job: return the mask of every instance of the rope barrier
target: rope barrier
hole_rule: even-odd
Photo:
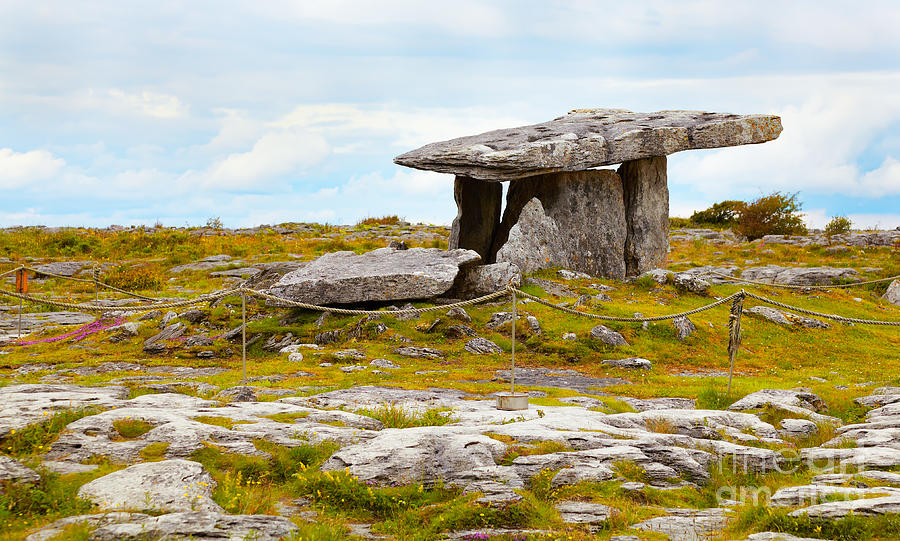
[[[705,311],[730,301],[741,294],[736,293],[707,305],[688,311],[664,316],[642,317],[621,317],[607,316],[583,312],[554,304],[535,296],[524,292],[518,289],[510,289],[517,294],[527,298],[545,306],[564,312],[594,319],[621,322],[649,322],[662,321],[684,317]]]
[[[784,284],[776,284],[742,279],[724,274],[717,271],[707,271],[702,275],[715,275],[727,280],[734,282],[774,288],[810,290],[823,290],[841,288],[849,288],[895,280],[900,279],[900,275],[887,278],[878,279],[861,282],[856,282],[849,284],[823,285],[812,285],[804,286]]]
[[[247,288],[238,288],[240,292],[276,303],[278,305],[346,315],[405,315],[420,314],[473,305],[509,295],[511,290],[505,289],[477,298],[450,304],[430,307],[388,311],[380,310],[359,310],[335,308],[289,300],[259,291]]]
[[[812,316],[828,319],[845,323],[850,323],[870,325],[895,326],[900,326],[900,321],[891,321],[869,320],[854,318],[849,318],[836,315],[817,312],[793,306],[766,298],[749,292],[743,292],[747,297],[755,299],[764,303]]]

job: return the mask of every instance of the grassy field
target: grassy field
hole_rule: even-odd
[[[590,338],[590,329],[600,322],[520,301],[517,309],[538,318],[544,332],[532,335],[524,324],[517,326],[516,361],[518,366],[576,369],[588,376],[623,378],[630,383],[603,388],[611,395],[641,398],[682,397],[698,399],[698,407],[722,408],[756,389],[806,387],[823,398],[830,408],[825,413],[853,423],[866,413],[852,401],[872,391],[867,384],[900,385],[900,332],[895,328],[833,323],[831,329],[786,328],[752,316],[743,317],[743,343],[737,355],[732,393],[727,395],[728,304],[691,317],[697,332],[680,342],[671,323],[607,323],[631,344],[614,349]],[[740,474],[727,470],[702,490],[652,491],[638,500],[611,483],[586,483],[551,491],[548,480],[535,478],[521,503],[506,509],[484,509],[451,488],[411,486],[372,490],[344,475],[319,472],[315,467],[332,452],[328,445],[286,449],[259,442],[274,458],[266,460],[224,454],[212,447],[195,457],[209,468],[220,485],[214,498],[230,512],[273,513],[277,502],[299,497],[311,498],[323,517],[317,525],[304,524],[301,539],[339,539],[347,522],[375,522],[377,530],[403,538],[431,538],[452,529],[512,525],[555,530],[559,539],[595,538],[585,530],[565,528],[550,503],[565,497],[606,503],[623,511],[598,538],[626,532],[628,523],[660,514],[659,507],[708,507],[715,504],[714,492]],[[318,328],[319,313],[277,310],[252,300],[248,304],[248,338],[259,336],[248,349],[247,376],[285,375],[301,369],[314,375],[252,385],[292,388],[314,386],[340,389],[356,385],[452,388],[483,395],[508,388],[492,377],[510,364],[511,332],[508,324],[491,331],[484,326],[494,312],[510,310],[509,300],[466,309],[474,321],[469,325],[504,349],[502,354],[474,355],[464,351],[465,339],[448,339],[441,330],[454,323],[441,310],[407,322],[383,315],[388,331],[378,335],[374,322],[364,322],[360,336],[305,354],[303,363],[287,362],[287,355],[262,349],[267,338],[290,334],[311,343],[317,333],[351,327],[360,317],[331,316]],[[137,229],[114,232],[87,229],[50,232],[34,229],[0,232],[0,257],[9,258],[0,273],[32,258],[40,261],[88,260],[106,263],[105,281],[147,296],[190,298],[234,284],[202,270],[169,275],[167,268],[223,253],[243,261],[223,268],[291,259],[304,261],[335,250],[367,251],[385,245],[385,236],[426,231],[432,238],[409,242],[410,246],[446,247],[445,227],[405,226],[373,220],[350,227],[309,224],[302,233],[282,234],[270,229],[247,234],[229,234],[216,230]],[[145,364],[226,367],[227,372],[194,380],[226,388],[242,380],[240,343],[216,337],[211,347],[172,350],[156,356],[142,352],[143,340],[158,332],[157,320],[143,324],[138,337],[112,344],[107,333],[94,334],[74,345],[67,341],[23,347],[0,347],[9,353],[0,357],[0,385],[40,382],[46,372],[14,375],[20,366],[40,361],[57,369],[93,366],[114,360]],[[702,265],[853,266],[865,280],[900,274],[899,248],[852,249],[842,252],[783,245],[742,244],[731,246],[692,241],[675,243],[669,256],[669,268],[676,271]],[[610,302],[591,301],[580,310],[621,317],[663,315],[693,309],[740,290],[740,285],[713,285],[710,297],[682,292],[670,284],[582,279],[565,282],[576,295],[556,299],[534,284],[522,287],[526,292],[571,305],[579,295],[598,295],[597,284],[611,286]],[[3,495],[0,502],[11,508],[0,512],[0,527],[9,539],[21,539],[28,528],[89,509],[84,502],[60,503],[96,474],[45,477],[40,496]],[[900,309],[880,299],[888,284],[829,291],[797,291],[744,286],[747,290],[798,307],[850,317],[900,321]],[[854,518],[825,531],[749,502],[727,534],[736,538],[768,526],[822,538],[888,539],[900,530],[895,520]],[[30,282],[33,294],[68,301],[93,300],[93,285],[52,279]],[[231,296],[211,307],[203,330],[213,337],[240,325],[241,298]],[[344,373],[339,367],[355,362],[333,354],[349,348],[363,349],[367,357],[394,360],[401,368],[376,375],[366,370]],[[18,446],[13,454],[33,463],[61,426],[46,426],[26,441],[3,442],[4,447]],[[446,353],[443,360],[409,359],[393,353],[402,338]],[[653,361],[653,370],[638,372],[601,366],[600,360],[639,356]],[[774,487],[801,482],[808,473],[800,470],[786,479],[776,474],[743,481],[752,485]],[[96,385],[140,371],[71,376],[71,383]],[[548,394],[535,404],[566,405],[558,399],[579,393],[555,388],[531,388]],[[371,412],[396,422],[439,424],[441,412],[422,422],[397,411]],[[196,359],[198,349],[214,351],[212,359]],[[549,269],[534,276],[561,282]],[[48,330],[29,339],[56,336],[62,331]],[[630,532],[645,539],[659,539],[658,534]],[[561,339],[569,331],[578,336],[573,342]],[[610,398],[611,409],[628,407]],[[100,471],[107,473],[118,466],[104,464]],[[122,298],[107,291],[103,299]],[[141,427],[123,427],[120,431],[139,431]],[[25,306],[28,311],[47,310],[37,306]]]

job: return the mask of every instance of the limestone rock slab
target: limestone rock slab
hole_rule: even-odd
[[[197,510],[224,512],[211,498],[216,483],[199,462],[177,459],[157,462],[141,463],[96,479],[82,486],[78,492],[78,496],[92,501],[103,510],[152,510],[170,512]]]
[[[458,249],[446,251],[434,248],[415,248],[404,250],[383,248],[359,255],[349,251],[328,253],[302,268],[285,275],[268,290],[270,294],[289,299],[316,304],[351,303],[374,301],[386,301],[430,298],[446,292],[452,287],[462,265],[478,262],[481,258],[475,251]]]
[[[859,274],[855,269],[849,268],[817,267],[784,267],[773,265],[747,268],[742,271],[740,278],[749,280],[775,284],[804,286],[819,285],[832,285],[838,280],[846,280],[859,281]]]
[[[561,171],[577,171],[639,159],[666,155],[685,150],[723,147],[766,142],[777,138],[782,129],[779,117],[771,115],[740,115],[694,111],[662,111],[651,113],[639,113],[618,109],[580,109],[548,122],[527,126],[496,130],[481,134],[430,144],[397,157],[394,161],[400,165],[487,180],[500,181],[511,180],[533,175]]]
[[[286,518],[266,515],[233,515],[199,511],[174,513],[133,521],[104,525],[93,532],[91,539],[98,541],[141,541],[147,539],[180,539],[240,541],[250,539],[257,541],[272,541],[289,538],[298,528],[293,522]]]
[[[40,476],[33,470],[15,459],[0,454],[0,482],[35,483],[40,480]]]

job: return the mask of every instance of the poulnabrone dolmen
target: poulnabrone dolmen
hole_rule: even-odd
[[[783,129],[778,115],[740,115],[691,111],[666,111],[639,113],[615,109],[580,109],[548,122],[515,128],[503,129],[428,145],[394,158],[397,164],[456,175],[454,195],[459,210],[452,226],[449,248],[466,248],[480,253],[483,263],[506,262],[516,264],[523,273],[546,267],[561,267],[610,278],[622,278],[663,266],[668,249],[668,198],[666,156],[679,151],[761,143],[776,139]],[[502,182],[510,181],[505,209],[501,216]],[[621,163],[617,170],[594,168]]]

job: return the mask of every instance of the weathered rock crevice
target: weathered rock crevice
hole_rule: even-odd
[[[500,222],[502,195],[502,185],[499,183],[470,178],[458,175],[455,180],[454,196],[458,209],[458,213],[452,224],[449,242],[449,249],[467,249],[475,251],[482,257],[482,261],[488,261],[495,232]]]

